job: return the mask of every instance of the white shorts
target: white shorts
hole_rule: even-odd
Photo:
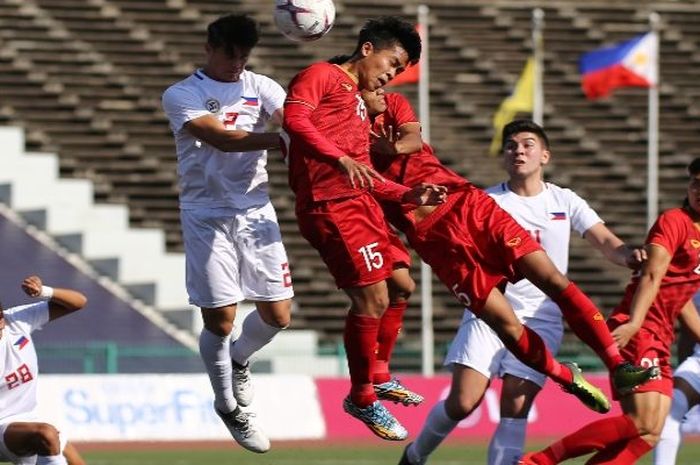
[[[475,317],[463,320],[456,335],[451,344],[443,364],[449,367],[453,364],[459,364],[472,368],[490,379],[496,376],[501,377],[507,374],[531,381],[539,386],[544,386],[547,376],[529,367],[518,360],[513,354],[509,352],[493,330],[480,319]],[[523,321],[527,326],[538,333],[552,353],[556,354],[560,346],[563,333],[563,324],[534,318]]]
[[[13,416],[11,420],[6,423],[0,423],[0,462],[10,462],[17,465],[36,465],[37,457],[36,455],[28,456],[18,456],[11,452],[6,446],[4,438],[6,430],[11,424],[26,422],[51,423],[45,419],[42,419],[35,414],[28,414],[25,416]],[[59,428],[60,452],[63,453],[67,440],[64,434],[61,434]]]
[[[690,384],[696,392],[700,393],[700,357],[694,354],[684,360],[674,373],[674,377],[678,377],[681,378]]]
[[[282,240],[276,214],[272,204],[268,202],[265,206],[240,210],[224,208],[189,210],[181,210],[181,219],[186,259],[186,283],[190,303],[199,307],[216,308],[237,303],[244,300],[273,302],[293,298],[293,292],[287,255]]]

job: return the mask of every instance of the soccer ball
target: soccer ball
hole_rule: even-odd
[[[325,35],[333,26],[335,18],[335,6],[332,0],[276,0],[276,4],[274,14],[275,23],[279,31],[288,38],[295,41],[313,41],[318,39]]]

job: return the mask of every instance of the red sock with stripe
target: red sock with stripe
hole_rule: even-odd
[[[540,336],[534,331],[524,325],[522,334],[515,344],[505,343],[506,347],[521,361],[530,367],[548,376],[554,381],[560,384],[570,384],[573,380],[572,374],[570,370],[559,363],[553,356]]]

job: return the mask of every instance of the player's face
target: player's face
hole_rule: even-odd
[[[369,114],[373,116],[379,114],[383,113],[387,108],[386,99],[384,94],[384,90],[380,88],[374,91],[363,90],[361,93]]]
[[[533,176],[541,176],[542,167],[548,163],[550,154],[545,148],[537,135],[529,132],[523,132],[511,136],[504,146],[503,154],[505,168],[511,179],[521,179]]]
[[[408,62],[408,55],[404,48],[397,44],[387,48],[377,49],[370,43],[368,42],[363,45],[361,50],[363,57],[358,63],[357,67],[358,83],[359,88],[365,90],[373,91],[382,87],[385,85],[400,73],[404,71]]]
[[[237,82],[249,58],[251,50],[237,47],[233,47],[233,53],[228,53],[225,47],[212,48],[209,44],[206,45],[207,61],[204,71],[208,76],[215,80],[223,82]]]
[[[688,194],[688,200],[691,207],[696,213],[700,214],[700,174],[691,177],[689,182],[687,196]]]

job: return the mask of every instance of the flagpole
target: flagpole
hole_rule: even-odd
[[[544,97],[543,90],[543,51],[543,39],[544,11],[540,8],[535,8],[532,12],[532,22],[533,26],[532,33],[534,63],[533,98],[533,121],[538,125],[543,126]]]
[[[422,371],[423,376],[430,377],[434,375],[434,342],[433,319],[432,282],[432,271],[429,265],[421,260],[421,321]],[[430,143],[429,81],[429,24],[428,20],[429,8],[425,5],[418,5],[417,20],[421,36],[422,44],[421,62],[419,72],[420,76],[418,88],[419,112],[419,118],[421,122],[422,138],[426,143]]]
[[[658,141],[659,133],[659,96],[658,89],[660,84],[659,79],[659,38],[660,18],[657,12],[651,12],[649,15],[649,23],[651,31],[655,38],[656,42],[654,49],[655,56],[649,58],[656,65],[652,67],[653,73],[652,79],[653,84],[649,87],[648,96],[648,138],[647,163],[647,230],[650,229],[658,215],[658,209],[659,183],[658,178],[659,174],[659,157],[658,153],[659,147]]]

